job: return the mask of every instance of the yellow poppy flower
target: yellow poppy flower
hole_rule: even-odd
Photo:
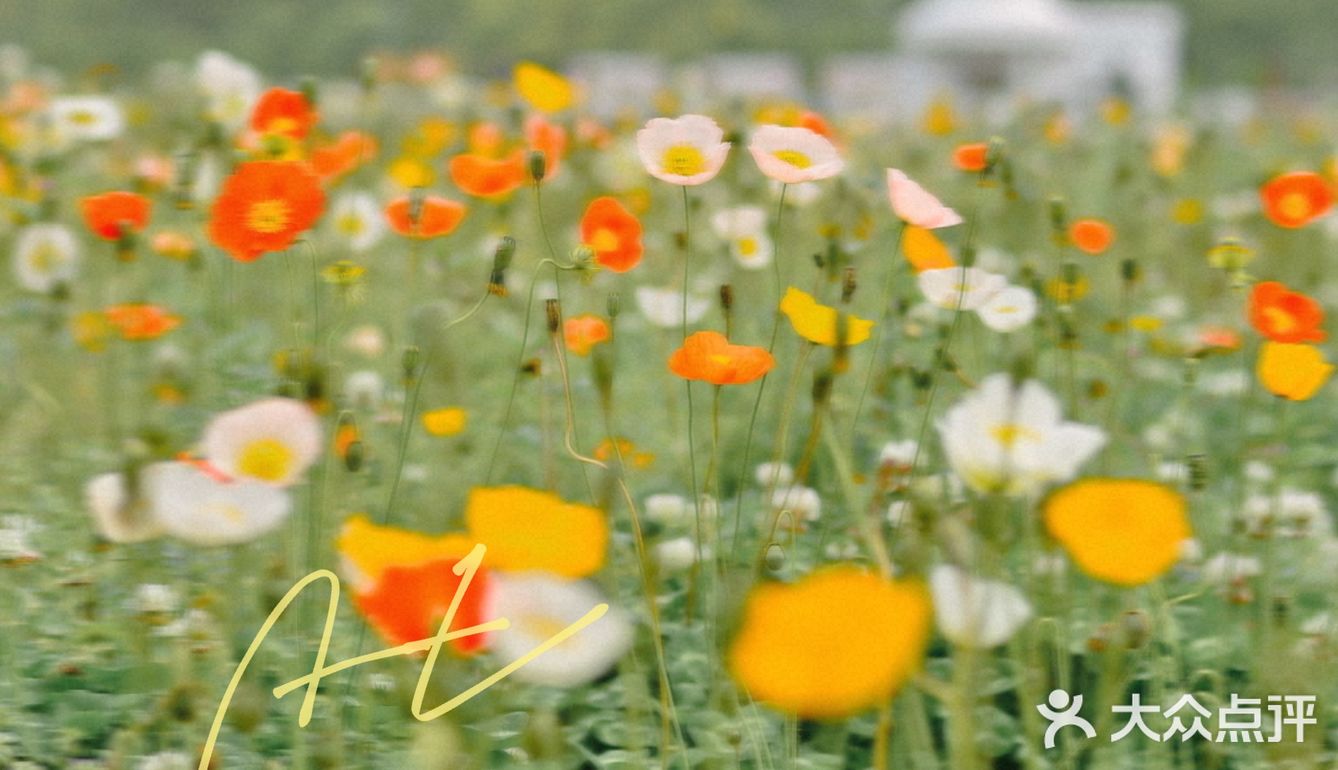
[[[586,577],[603,566],[609,537],[608,526],[604,513],[596,508],[567,502],[550,493],[519,487],[474,488],[470,493],[465,512],[466,525],[471,537],[487,547],[486,564],[507,571],[545,571],[569,578]]]
[[[795,331],[806,340],[817,344],[834,346],[837,342],[838,311],[834,308],[819,304],[810,294],[790,286],[778,307],[789,319]],[[875,322],[846,314],[846,345],[853,346],[868,340]]]
[[[574,101],[574,89],[567,79],[552,71],[532,62],[522,62],[515,67],[513,75],[515,88],[523,100],[536,110],[549,114],[561,111],[571,106]]]
[[[907,225],[902,237],[902,253],[917,273],[926,270],[941,269],[955,267],[956,263],[945,245],[928,229]]]
[[[464,409],[456,407],[447,407],[428,411],[423,414],[421,419],[425,429],[432,436],[443,437],[456,435],[465,429],[468,419],[468,414]]]
[[[915,580],[890,580],[851,565],[837,565],[820,570],[791,585],[765,584],[752,590],[745,606],[741,628],[729,651],[729,665],[735,680],[755,698],[786,712],[812,718],[843,717],[887,700],[922,663],[931,623],[931,600],[924,584]]]
[[[1054,492],[1043,505],[1046,526],[1051,536],[1061,544],[1079,567],[1092,578],[1123,586],[1135,586],[1149,582],[1169,570],[1179,559],[1182,543],[1191,536],[1184,497],[1170,487],[1154,482],[1132,479],[1092,478],[1072,483]]]
[[[410,189],[430,186],[435,181],[435,174],[430,166],[413,157],[403,156],[391,162],[387,175],[401,188]]]
[[[356,588],[366,588],[378,582],[387,568],[416,566],[442,559],[458,559],[468,554],[474,544],[473,538],[464,534],[456,533],[434,536],[398,528],[373,524],[365,515],[359,514],[347,519],[337,539],[337,549],[346,567],[353,573],[350,579]]]
[[[1268,341],[1263,344],[1257,363],[1257,374],[1262,384],[1275,395],[1295,401],[1304,401],[1312,398],[1331,376],[1334,366],[1326,361],[1318,348],[1305,344],[1293,344]]]

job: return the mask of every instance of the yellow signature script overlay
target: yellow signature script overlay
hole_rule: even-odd
[[[426,711],[422,708],[426,690],[442,646],[451,640],[510,628],[509,620],[502,618],[452,631],[450,627],[461,601],[482,561],[486,548],[480,543],[452,569],[462,578],[436,634],[431,637],[330,664],[326,663],[328,648],[332,638],[341,586],[338,577],[329,570],[316,570],[298,581],[278,603],[262,625],[233,674],[217,710],[198,766],[199,770],[208,769],[223,721],[236,690],[252,659],[274,626],[291,604],[306,587],[320,580],[327,580],[331,588],[323,633],[311,672],[274,688],[273,696],[279,699],[299,688],[307,687],[299,715],[299,727],[305,727],[311,718],[319,685],[324,677],[373,661],[427,651],[411,704],[411,713],[419,721],[430,721],[448,713],[602,617],[610,606],[605,603],[598,604],[583,616],[525,654],[445,703]]]

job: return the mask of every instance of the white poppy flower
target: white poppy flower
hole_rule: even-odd
[[[1254,557],[1227,552],[1220,552],[1205,562],[1202,568],[1202,575],[1205,582],[1218,585],[1224,585],[1259,576],[1262,572],[1262,566],[1260,560]]]
[[[635,297],[640,311],[652,325],[660,328],[671,329],[682,328],[684,312],[683,298],[680,290],[651,287],[637,287]],[[694,324],[704,316],[711,304],[709,300],[689,294],[687,305],[687,324]]]
[[[1291,489],[1284,489],[1275,494],[1252,494],[1245,502],[1242,514],[1248,532],[1255,537],[1275,536],[1282,538],[1296,539],[1308,537],[1328,537],[1332,532],[1332,523],[1322,497],[1316,493]]]
[[[985,378],[977,388],[952,407],[939,422],[938,428],[950,466],[963,482],[978,492],[1026,496],[1038,492],[1048,483],[1069,480],[1079,468],[1105,444],[1107,435],[1099,428],[1063,420],[1059,400],[1039,382],[1030,380],[1016,387],[1008,374],[994,374]]]
[[[696,544],[692,537],[683,536],[658,543],[653,547],[653,555],[662,572],[667,573],[681,572],[691,567],[696,561]],[[709,559],[709,552],[704,548],[703,556]]]
[[[1008,333],[1027,326],[1034,318],[1037,312],[1038,304],[1035,294],[1029,289],[1019,286],[1007,286],[988,299],[977,309],[977,314],[985,325],[992,330],[1001,333]]]
[[[606,600],[590,582],[565,580],[546,573],[533,572],[517,574],[494,574],[491,615],[509,620],[510,628],[491,635],[491,649],[500,660],[515,660],[525,655]],[[511,678],[524,682],[559,687],[573,687],[589,683],[611,669],[630,647],[633,637],[633,625],[624,611],[611,606],[603,616],[515,671]]]
[[[68,284],[76,277],[80,261],[80,252],[77,240],[69,228],[59,224],[49,223],[36,223],[23,228],[17,236],[14,248],[13,264],[14,274],[18,284],[27,290],[45,294],[63,284]]]
[[[143,467],[139,472],[138,489],[133,492],[128,489],[126,476],[122,473],[106,473],[93,478],[85,485],[85,498],[87,506],[99,535],[110,542],[123,544],[141,542],[157,538],[164,534],[164,529],[154,516],[152,507],[144,491],[161,464]]]
[[[840,173],[844,167],[844,162],[833,144],[825,137],[807,128],[772,125],[763,125],[754,131],[748,149],[763,174],[783,184],[797,184],[830,178]]]
[[[938,565],[930,572],[930,585],[937,624],[940,630],[948,640],[959,646],[981,649],[989,649],[1007,642],[1032,616],[1032,606],[1018,589],[1005,583],[976,578],[960,568],[950,565]]]
[[[53,99],[48,108],[52,125],[57,137],[63,140],[82,141],[96,141],[114,139],[124,131],[125,121],[121,109],[112,98],[101,96],[71,96]]]
[[[771,264],[774,248],[767,230],[767,212],[759,206],[740,206],[717,211],[711,218],[711,225],[717,236],[729,243],[731,254],[739,265],[747,269],[761,269]]]
[[[195,76],[197,85],[207,100],[206,113],[211,120],[233,129],[239,128],[244,124],[261,93],[262,85],[260,76],[254,68],[224,52],[218,51],[207,51],[202,53],[197,61]]]
[[[764,488],[770,488],[774,486],[785,487],[790,485],[793,481],[793,468],[786,462],[766,462],[760,464],[756,467],[754,477],[758,485]]]
[[[321,452],[321,426],[315,413],[303,402],[286,398],[266,398],[216,416],[206,427],[202,441],[202,449],[206,460],[225,475],[256,480],[277,486],[287,486],[295,483]]]
[[[244,478],[221,480],[190,463],[172,462],[161,464],[161,468],[146,479],[146,493],[152,504],[153,514],[167,533],[183,541],[202,546],[215,546],[249,542],[277,528],[287,516],[291,507],[290,498],[284,490],[271,485]]]
[[[818,518],[821,513],[821,499],[816,490],[802,485],[793,485],[775,490],[772,494],[770,503],[773,509],[788,511],[798,519],[810,521]]]
[[[690,114],[674,118],[653,118],[637,133],[637,148],[642,164],[650,175],[669,183],[686,186],[703,184],[716,176],[723,165],[731,145],[723,140],[724,132],[710,117]]]
[[[887,182],[891,206],[895,214],[907,224],[926,229],[935,229],[960,224],[963,220],[954,210],[941,203],[939,199],[912,180],[902,171],[895,169],[887,169]]]
[[[338,196],[331,205],[330,221],[335,232],[347,242],[352,251],[362,253],[375,246],[385,233],[385,221],[380,208],[372,196],[364,192],[345,192]]]
[[[665,525],[673,525],[685,522],[693,512],[693,508],[685,497],[679,495],[666,493],[650,495],[644,501],[645,514],[649,520]]]
[[[918,287],[927,300],[939,307],[950,310],[975,311],[982,307],[997,294],[1007,287],[1007,280],[1001,275],[990,273],[980,268],[951,267],[921,271],[917,277]]]

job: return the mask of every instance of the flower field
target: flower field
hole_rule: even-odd
[[[1146,115],[1113,98],[1088,115],[1030,103],[988,127],[946,96],[915,122],[879,125],[784,102],[695,104],[691,94],[657,93],[658,115],[595,116],[563,75],[527,61],[493,82],[469,77],[435,58],[369,60],[356,81],[273,82],[233,56],[212,52],[138,83],[15,75],[0,84],[0,233],[10,261],[0,293],[0,767],[7,768],[1070,768],[1323,768],[1338,762],[1334,506],[1338,467],[1326,310],[1337,302],[1334,121],[1282,110],[1237,124]]]

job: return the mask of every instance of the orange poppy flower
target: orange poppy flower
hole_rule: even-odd
[[[1074,221],[1069,228],[1069,237],[1072,243],[1080,250],[1091,255],[1098,255],[1106,251],[1114,241],[1115,233],[1111,225],[1100,219],[1087,218]]]
[[[112,306],[104,309],[104,316],[111,325],[116,328],[122,339],[130,341],[142,341],[156,339],[178,327],[181,322],[180,317],[172,314],[161,307],[145,303],[132,303]]]
[[[448,235],[455,230],[465,216],[467,210],[464,205],[455,201],[436,196],[429,196],[421,200],[415,220],[412,210],[412,203],[409,196],[401,196],[387,205],[385,213],[388,222],[395,231],[403,236],[424,239]]]
[[[960,145],[954,150],[953,157],[954,165],[960,170],[970,172],[979,172],[984,170],[987,163],[989,145],[981,141],[980,143],[969,143]]]
[[[524,150],[518,148],[506,157],[499,159],[476,153],[468,153],[455,156],[449,163],[448,167],[452,180],[461,190],[470,195],[486,198],[498,198],[509,194],[524,184],[527,178]]]
[[[301,92],[276,87],[268,90],[260,97],[252,111],[250,126],[253,130],[261,134],[278,135],[297,140],[304,139],[318,120],[317,112]]]
[[[1324,215],[1333,207],[1335,199],[1333,187],[1318,174],[1311,172],[1289,172],[1275,177],[1261,187],[1260,194],[1265,215],[1276,225],[1286,228],[1299,228]]]
[[[685,379],[706,381],[716,385],[745,384],[760,378],[774,367],[775,361],[771,353],[760,347],[731,344],[725,336],[715,331],[703,331],[692,334],[669,358],[669,368],[673,373]]]
[[[611,329],[605,320],[595,315],[586,314],[566,319],[563,327],[565,343],[569,351],[580,356],[587,356],[595,345],[608,341],[612,335]]]
[[[129,231],[137,232],[143,230],[149,220],[151,209],[151,200],[133,192],[115,191],[86,197],[80,203],[85,222],[90,231],[101,238],[114,241],[119,239]]]
[[[210,239],[239,261],[254,261],[266,252],[283,250],[291,246],[299,234],[311,227],[323,212],[325,197],[317,178],[305,164],[293,161],[252,161],[241,164],[224,182],[222,189],[212,208],[209,226]]]
[[[615,272],[626,272],[638,264],[643,254],[641,222],[613,197],[604,196],[595,199],[589,204],[581,220],[580,229],[582,243],[594,251],[596,260],[604,267]]]
[[[545,159],[545,179],[551,179],[559,172],[561,162],[565,156],[567,145],[567,131],[559,125],[549,122],[541,115],[535,114],[526,120],[524,130],[526,143],[531,151],[541,152]]]
[[[343,133],[333,142],[316,149],[311,154],[310,161],[313,169],[322,180],[327,182],[338,178],[377,156],[378,145],[374,137],[358,131],[348,131]]]
[[[390,645],[396,646],[430,637],[435,634],[459,587],[462,576],[456,575],[453,568],[459,561],[452,559],[440,559],[416,565],[386,567],[373,587],[354,596],[355,605]],[[487,570],[480,566],[460,602],[450,630],[458,630],[486,622],[484,610],[491,585]],[[451,643],[456,651],[466,654],[483,649],[488,641],[486,635],[480,634],[453,639]]]
[[[1249,304],[1249,317],[1251,325],[1261,334],[1272,341],[1284,343],[1323,342],[1326,338],[1326,333],[1318,327],[1323,320],[1323,310],[1315,300],[1303,294],[1291,291],[1281,282],[1268,281],[1256,284],[1251,293]]]

